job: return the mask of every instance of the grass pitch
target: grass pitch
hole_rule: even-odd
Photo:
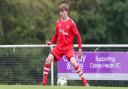
[[[94,87],[96,86],[92,87],[94,86],[89,87],[75,86],[61,86],[63,87],[59,86],[46,86],[44,87],[40,85],[0,85],[0,89],[128,89],[128,87]]]

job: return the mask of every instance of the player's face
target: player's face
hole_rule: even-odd
[[[60,10],[60,12],[59,10],[61,18],[66,18],[68,15],[68,11],[64,10]]]

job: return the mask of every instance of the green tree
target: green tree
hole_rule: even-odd
[[[128,32],[127,28],[128,26],[127,21],[128,23],[127,17],[128,19],[128,1],[126,0],[83,0],[75,1],[69,0],[72,1],[71,4],[71,5],[73,8],[73,13],[75,12],[76,14],[73,16],[75,16],[78,27],[82,36],[82,39],[83,43],[94,43],[92,44],[99,43],[128,43],[128,39],[127,41],[128,35],[127,37]]]

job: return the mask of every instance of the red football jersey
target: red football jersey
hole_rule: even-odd
[[[77,28],[76,25],[72,19],[68,18],[64,21],[61,19],[57,20],[56,25],[56,32],[51,41],[51,43],[54,43],[57,39],[57,45],[55,46],[57,46],[64,50],[72,49],[74,46],[73,47],[73,42],[75,35],[77,37],[78,47],[79,48],[81,48],[81,38]]]

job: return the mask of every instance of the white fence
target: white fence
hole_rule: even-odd
[[[99,48],[104,47],[110,47],[111,48],[112,47],[117,48],[115,47],[119,47],[123,48],[128,47],[128,44],[83,44],[82,47],[85,48],[97,48],[93,51],[97,51]],[[38,47],[42,48],[49,47],[52,51],[52,49],[54,46],[55,45],[50,46],[46,45],[0,45],[0,48],[13,48],[13,52],[15,52],[16,48],[34,48],[32,47],[37,48],[35,47],[39,48]],[[51,85],[54,85],[54,71],[53,64],[52,62],[51,71]],[[74,45],[75,48],[79,47],[77,46],[79,45]]]

